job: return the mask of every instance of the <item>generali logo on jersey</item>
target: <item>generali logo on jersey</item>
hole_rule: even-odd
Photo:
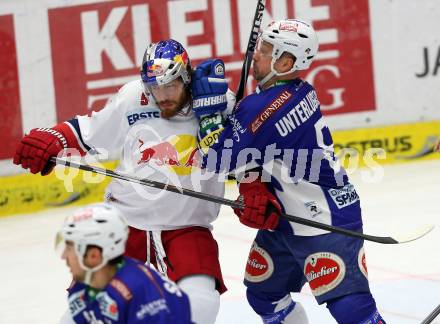
[[[220,57],[226,62],[226,74],[230,81],[230,89],[236,89],[241,71],[243,56],[248,40],[255,3],[247,0],[232,0],[226,1],[210,0],[175,1],[167,0],[125,0],[94,3],[86,5],[49,9],[49,19],[58,120],[63,120],[79,113],[100,109],[111,95],[123,84],[139,77],[139,69],[145,47],[152,41],[174,37],[187,48],[193,64],[212,57]],[[322,0],[318,3],[307,0],[273,0],[268,2],[263,21],[264,26],[272,20],[286,17],[310,17],[320,40],[320,50],[311,68],[302,76],[316,87],[324,114],[332,114],[371,110],[375,108],[368,0],[359,0],[355,3],[349,0]],[[354,5],[356,10],[350,10]]]

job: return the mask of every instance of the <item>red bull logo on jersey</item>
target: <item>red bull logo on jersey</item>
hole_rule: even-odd
[[[179,175],[187,175],[191,173],[192,167],[201,168],[201,158],[198,150],[196,138],[194,136],[186,135],[175,135],[162,142],[147,147],[142,139],[138,140],[139,144],[140,156],[137,165],[146,164],[153,166],[162,167],[166,166],[171,168],[176,173]]]
[[[245,273],[245,279],[251,282],[260,282],[265,280],[271,276],[274,270],[273,262],[271,256],[265,250],[260,247],[254,242],[251,248],[248,258]]]
[[[304,269],[304,273],[314,296],[320,296],[330,291],[340,284],[344,278],[346,269],[345,264],[339,256],[333,253],[325,252],[319,252],[308,256],[305,261]]]
[[[147,148],[141,151],[142,155],[140,161],[139,159],[138,164],[144,163],[148,163],[153,160],[158,166],[169,165],[173,166],[176,165],[180,165],[178,157],[178,153],[174,146],[167,142],[163,142]],[[142,140],[139,140],[141,146],[144,144]]]

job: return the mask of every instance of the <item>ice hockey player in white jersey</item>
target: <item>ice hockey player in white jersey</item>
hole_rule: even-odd
[[[200,160],[197,149],[198,120],[191,108],[193,99],[191,93],[191,65],[187,52],[179,42],[171,39],[152,44],[146,48],[141,69],[141,79],[130,82],[123,86],[101,111],[93,113],[89,116],[78,116],[53,127],[32,129],[17,146],[14,162],[34,173],[49,174],[55,165],[48,160],[67,148],[76,149],[82,156],[89,151],[120,151],[120,162],[117,171],[130,173],[140,177],[194,189],[219,196],[223,195],[225,183],[217,181],[215,176],[207,180],[201,180]],[[212,224],[219,212],[219,206],[193,198],[113,179],[106,191],[106,200],[120,209],[127,219],[130,231],[127,243],[126,255],[142,261],[150,261],[185,291],[190,299],[193,322],[207,324],[214,322],[219,308],[219,295],[226,290],[222,276],[218,256],[218,246],[211,233]],[[223,111],[228,107],[233,108],[235,98],[227,90],[223,63],[219,61],[216,76],[215,91],[221,99],[210,103],[212,111]]]
[[[288,19],[272,23],[260,35],[253,59],[253,74],[259,85],[258,91],[242,99],[228,119],[223,130],[215,130],[219,136],[204,160],[207,168],[222,172],[234,172],[240,182],[239,192],[247,208],[234,210],[243,224],[259,229],[248,258],[245,275],[248,302],[265,323],[290,323],[303,324],[308,323],[303,307],[292,300],[290,292],[299,292],[307,281],[319,305],[325,303],[331,314],[339,324],[384,324],[369,288],[365,258],[362,240],[290,222],[278,216],[281,211],[304,218],[362,232],[362,222],[359,196],[349,180],[345,171],[337,162],[333,152],[333,140],[320,111],[320,104],[313,86],[301,79],[298,71],[308,69],[318,50],[318,38],[312,26],[300,20]],[[196,75],[209,75],[213,70],[212,66],[202,65],[197,68]],[[201,127],[201,146],[210,142],[211,132]]]

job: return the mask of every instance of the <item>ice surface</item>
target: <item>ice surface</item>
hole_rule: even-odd
[[[364,218],[364,231],[369,234],[382,235],[409,231],[422,224],[434,224],[438,227],[421,240],[401,245],[383,245],[366,242],[365,247],[371,287],[381,313],[388,323],[410,324],[419,323],[440,303],[440,195],[440,161],[429,161],[384,167],[384,179],[375,183],[367,183],[359,171],[351,177],[360,195]],[[69,271],[54,250],[54,236],[64,218],[73,208],[67,207],[33,214],[0,218],[0,323],[40,323],[45,324],[56,323],[67,307],[65,290],[70,282]],[[229,207],[223,207],[219,218],[214,224],[214,234],[219,243],[222,268],[226,283],[229,289],[222,297],[221,307],[217,323],[228,324],[260,323],[259,319],[247,304],[242,279],[246,259],[255,231],[241,225],[235,218]],[[300,294],[295,294],[294,298],[302,302],[309,316],[310,323],[335,323],[324,306],[317,305],[309,290],[306,286]],[[237,192],[230,188],[228,192],[228,198],[235,198]],[[440,317],[432,323],[440,323]]]

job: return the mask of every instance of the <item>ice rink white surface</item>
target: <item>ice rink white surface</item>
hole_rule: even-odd
[[[405,324],[420,323],[440,302],[440,160],[384,167],[384,177],[380,182],[368,183],[359,171],[350,177],[361,197],[365,233],[380,235],[410,231],[421,224],[434,224],[438,227],[421,240],[401,245],[384,245],[366,242],[365,247],[371,287],[381,313],[388,323]],[[68,269],[54,251],[54,235],[64,218],[73,208],[60,208],[34,214],[0,218],[0,267],[1,271],[0,324],[40,323],[45,324],[56,323],[67,306],[65,288],[70,282]],[[248,251],[255,234],[254,230],[242,226],[235,218],[229,208],[223,207],[220,217],[214,224],[214,234],[219,243],[222,268],[229,291],[223,295],[217,323],[261,323],[247,304],[242,278]],[[309,290],[306,286],[300,294],[295,294],[294,298],[302,302],[308,314],[310,322],[320,324],[335,323],[324,306],[317,305]],[[229,190],[228,197],[235,198],[235,190]],[[440,317],[431,323],[440,323]]]

